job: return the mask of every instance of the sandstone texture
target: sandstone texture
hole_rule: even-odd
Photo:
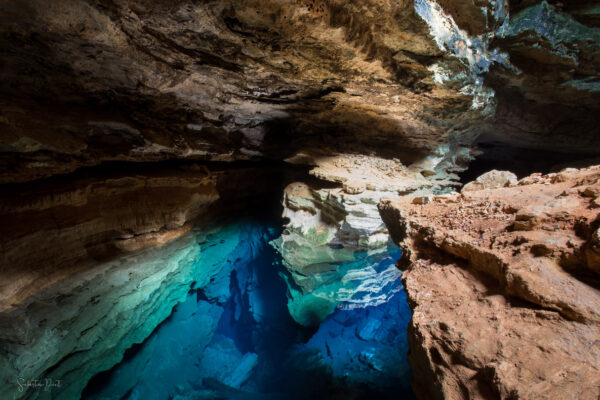
[[[381,214],[393,238],[404,250],[398,265],[404,270],[403,279],[413,316],[409,329],[409,361],[414,371],[413,386],[419,398],[445,399],[488,398],[559,399],[597,399],[600,394],[600,277],[598,267],[598,230],[600,226],[599,209],[596,200],[600,186],[600,166],[583,169],[568,169],[548,175],[534,174],[508,187],[473,190],[432,197],[432,202],[417,204],[405,198],[383,200],[379,205]]]

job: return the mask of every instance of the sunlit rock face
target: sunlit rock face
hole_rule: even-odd
[[[510,1],[504,6],[508,15],[491,42],[492,47],[498,47],[507,53],[511,64],[518,70],[518,74],[500,65],[495,65],[486,78],[486,83],[495,90],[497,103],[496,114],[482,130],[480,142],[509,143],[519,147],[568,151],[578,151],[587,157],[596,156],[598,143],[588,132],[598,132],[598,81],[600,38],[597,3],[591,2],[577,2],[570,4],[551,1],[547,2]],[[569,140],[569,132],[575,136],[578,140]]]
[[[438,171],[425,161],[408,168],[399,161],[356,155],[338,155],[333,157],[322,157],[309,174],[321,179],[321,183],[315,182],[313,186],[324,185],[325,180],[342,187],[316,189],[305,183],[295,182],[285,187],[283,202],[283,218],[288,221],[281,236],[272,242],[282,257],[284,265],[289,272],[288,283],[290,295],[288,306],[292,317],[299,323],[305,326],[318,325],[342,303],[370,306],[374,306],[386,301],[394,291],[389,289],[389,285],[398,287],[399,272],[389,263],[389,254],[394,251],[387,229],[380,216],[376,205],[382,198],[402,194],[417,198],[429,194],[450,192],[457,184],[455,175],[446,171]]]

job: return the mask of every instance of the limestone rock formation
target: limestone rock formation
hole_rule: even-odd
[[[536,174],[520,180],[516,186],[468,191],[461,194],[435,196],[429,204],[415,204],[408,199],[383,200],[380,204],[381,214],[395,241],[404,249],[399,266],[404,269],[403,278],[413,316],[409,329],[409,361],[414,371],[413,386],[420,398],[562,398],[595,399],[599,396],[600,378],[600,312],[597,234],[600,222],[597,200],[600,177],[600,166],[584,169],[568,169],[548,175]]]
[[[275,243],[289,272],[290,309],[297,321],[310,326],[332,313],[340,302],[372,305],[385,298],[400,272],[388,267],[389,237],[406,238],[404,259],[415,261],[405,278],[411,304],[419,309],[413,321],[413,347],[424,351],[410,355],[420,376],[436,379],[435,393],[484,393],[487,386],[506,398],[517,394],[567,395],[567,380],[587,398],[597,341],[596,275],[600,269],[600,238],[594,212],[600,205],[593,170],[531,176],[514,185],[513,176],[479,180],[457,195],[459,176],[483,149],[505,162],[522,164],[532,151],[566,152],[569,160],[596,157],[600,148],[600,24],[596,1],[328,0],[0,0],[0,332],[2,379],[7,382],[16,371],[35,379],[53,368],[74,383],[63,396],[79,393],[84,378],[115,363],[130,344],[143,339],[183,299],[192,279],[177,263],[191,263],[192,227],[227,209],[259,210],[265,198],[280,198],[284,186],[284,212],[290,223]],[[507,335],[499,351],[492,342],[481,343],[481,351],[453,334],[491,326],[490,341],[520,320],[529,325],[527,344],[540,339],[543,363],[539,370],[497,361],[519,356],[521,339]],[[101,316],[107,310],[125,313],[122,296],[133,304],[147,323],[124,325],[112,342],[98,339],[117,323]],[[429,318],[445,321],[458,306],[504,316],[492,324],[468,313],[457,328],[429,331]],[[407,196],[396,203],[409,210],[431,210],[453,239],[444,241],[435,235],[438,222],[399,213],[384,197]],[[464,299],[460,306],[449,301],[418,307],[437,292]],[[574,339],[559,352],[542,337],[562,338],[567,330]],[[565,356],[564,371],[544,368]],[[468,204],[480,214],[474,221],[462,204]],[[90,309],[92,326],[77,318]],[[500,281],[497,298],[486,290]],[[522,197],[535,188],[540,197]],[[224,342],[218,346],[227,353],[232,346]],[[176,289],[164,292],[159,281]],[[62,309],[59,319],[45,318]],[[499,198],[479,201],[483,194]],[[494,351],[498,360],[485,358]],[[464,267],[473,264],[485,272]]]
[[[262,158],[281,159],[322,150],[399,157],[406,164],[427,158],[450,164],[460,148],[468,150],[480,134],[484,143],[500,142],[532,148],[558,148],[592,155],[598,147],[598,102],[597,80],[599,40],[595,8],[550,2],[477,2],[419,0],[391,2],[372,0],[349,3],[337,0],[309,1],[238,0],[182,1],[67,0],[50,4],[44,0],[0,1],[0,48],[4,63],[0,82],[1,182],[20,182],[110,161],[150,161],[187,158],[219,161]]]
[[[332,313],[337,305],[343,301],[375,305],[392,294],[387,288],[388,284],[397,280],[399,275],[392,269],[380,270],[377,266],[390,250],[389,235],[376,207],[381,198],[396,193],[416,195],[424,193],[442,193],[451,190],[458,183],[450,179],[455,176],[442,173],[425,177],[420,167],[407,168],[398,161],[369,156],[339,154],[332,156],[319,158],[310,174],[325,181],[342,185],[342,187],[316,189],[305,183],[297,182],[288,185],[284,191],[283,202],[284,211],[282,215],[287,221],[283,235],[272,243],[282,256],[285,266],[290,273],[289,289],[290,293],[289,309],[295,320],[305,326],[316,325]],[[370,292],[364,299],[354,295],[362,291]],[[376,280],[377,284],[363,285],[370,279]]]
[[[212,233],[207,224],[215,214],[243,206],[252,207],[254,197],[279,190],[269,182],[280,178],[281,170],[270,168],[209,168],[194,163],[133,165],[117,164],[82,170],[68,177],[57,177],[3,186],[0,203],[4,223],[1,228],[0,339],[0,379],[3,387],[0,398],[77,398],[92,376],[115,365],[132,344],[144,341],[157,326],[172,313],[173,307],[184,300],[193,284],[203,287],[219,272],[232,242],[237,243],[239,234],[234,231],[225,243],[213,243],[205,237]],[[62,380],[61,387],[46,391],[16,385],[16,378],[22,378],[22,384],[36,380]],[[203,223],[201,231],[193,228],[201,219]],[[249,177],[260,178],[261,183],[254,183]],[[208,258],[217,264],[200,261]],[[210,243],[204,247],[197,245],[204,242]]]
[[[504,187],[513,185],[516,185],[517,181],[517,176],[511,172],[507,171],[502,171],[492,170],[478,177],[475,181],[468,183],[463,186],[461,190],[462,192],[486,189],[492,189]]]
[[[0,228],[1,263],[3,279],[0,283],[0,310],[7,310],[41,289],[98,263],[145,248],[161,245],[185,234],[199,217],[207,215],[219,200],[251,205],[250,198],[278,189],[270,187],[269,180],[276,179],[280,172],[273,169],[223,169],[210,171],[206,167],[192,164],[176,166],[162,165],[128,166],[118,164],[112,167],[82,171],[68,179],[54,178],[19,184],[5,185],[0,196],[0,211],[4,222]],[[262,184],[254,184],[247,180],[248,176],[264,178]]]
[[[0,181],[3,185],[2,269],[16,285],[10,289],[14,297],[33,281],[32,291],[54,280],[56,264],[66,275],[102,259],[179,236],[224,190],[233,195],[235,189],[212,188],[204,171],[185,173],[171,183],[135,172],[141,161],[162,168],[158,161],[182,159],[215,163],[245,160],[258,162],[279,161],[313,167],[313,176],[340,184],[346,216],[336,234],[341,243],[383,243],[385,233],[373,206],[387,190],[418,196],[449,189],[476,154],[474,140],[537,148],[552,147],[587,155],[598,150],[597,50],[599,45],[594,8],[543,2],[465,2],[420,0],[393,2],[374,0],[349,3],[341,1],[175,1],[72,0],[59,2],[0,0],[0,47],[3,63],[0,82]],[[116,161],[125,169],[92,184],[80,175],[82,168],[109,170]],[[228,188],[245,183],[248,173],[228,174]],[[39,252],[28,252],[32,242],[42,244]]]
[[[41,289],[25,300],[0,314],[0,368],[0,398],[63,399],[67,400],[78,398],[90,378],[120,362],[126,350],[134,344],[141,344],[168,317],[172,315],[174,306],[181,305],[173,317],[182,320],[186,329],[196,329],[198,336],[189,335],[193,343],[178,342],[167,335],[165,343],[191,347],[200,354],[211,340],[223,309],[215,303],[204,302],[191,311],[189,306],[196,307],[196,292],[205,290],[210,298],[224,297],[228,290],[231,270],[240,254],[245,254],[248,248],[266,246],[267,233],[255,224],[245,223],[234,224],[221,222],[220,226],[197,228],[166,244],[135,252],[115,260],[102,263],[65,277]],[[165,379],[152,385],[141,385],[135,372],[146,364],[121,367],[123,374],[106,386],[100,398],[120,397],[139,383],[141,397],[159,393],[165,397],[173,390],[173,381]],[[183,376],[182,367],[191,375],[200,373],[188,367],[198,359],[185,359],[175,352],[169,361],[164,357],[157,360],[164,369],[169,362],[183,365],[176,372]],[[62,381],[60,386],[45,391],[23,385],[35,379],[44,383],[46,379]],[[238,363],[239,371],[232,371],[225,381],[230,385],[243,378],[245,368]],[[149,344],[145,353],[150,354],[154,351],[156,343]],[[22,378],[22,391],[16,383],[16,378]],[[149,366],[153,373],[160,373],[160,368]],[[197,319],[190,318],[191,312],[201,314]],[[248,358],[246,367],[251,369],[252,360]],[[147,378],[156,380],[156,376],[149,373]],[[227,350],[228,343],[222,343],[220,347]],[[147,364],[149,356],[141,357]],[[251,256],[243,262],[253,262]]]
[[[111,367],[122,359],[124,351],[133,344],[143,341],[159,323],[170,315],[173,307],[184,299],[193,280],[200,277],[194,275],[192,267],[201,252],[193,235],[189,234],[162,247],[147,250],[70,275],[57,282],[46,287],[2,313],[1,323],[2,341],[1,374],[2,388],[0,394],[2,398],[55,398],[70,399],[78,397],[89,379],[97,373]],[[33,379],[61,380],[61,387],[46,391],[30,387],[20,390],[15,384],[16,376],[27,382]]]

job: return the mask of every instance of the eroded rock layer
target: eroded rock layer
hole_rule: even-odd
[[[21,184],[4,185],[0,200],[0,211],[4,222],[0,230],[0,269],[3,278],[0,284],[0,311],[10,309],[37,291],[98,263],[142,249],[164,244],[185,234],[199,217],[209,215],[219,199],[221,206],[252,207],[252,198],[278,189],[277,182],[283,172],[275,168],[215,168],[211,171],[206,166],[193,164],[171,165],[115,164],[96,169],[82,170],[76,174]]]
[[[40,290],[1,314],[1,380],[4,386],[0,393],[3,398],[73,399],[79,397],[88,380],[97,373],[119,362],[127,348],[146,339],[159,323],[170,315],[174,306],[184,300],[192,282],[196,280],[205,284],[211,276],[210,266],[201,272],[192,268],[202,253],[195,236],[190,233],[163,246],[145,250],[74,273]],[[20,377],[23,385],[36,379],[41,382],[61,380],[60,386],[49,390],[40,390],[34,386],[16,386],[14,381]]]
[[[428,168],[432,165],[424,161],[408,168],[396,159],[390,160],[372,156],[338,154],[330,157],[321,157],[317,166],[309,172],[321,180],[310,184],[295,182],[285,187],[283,199],[283,217],[287,221],[282,235],[272,243],[282,256],[284,265],[290,273],[288,284],[290,293],[289,310],[295,320],[305,326],[317,325],[335,310],[336,306],[344,302],[353,303],[358,307],[374,306],[388,300],[394,292],[389,286],[398,285],[399,272],[392,268],[379,268],[387,263],[388,252],[395,250],[376,206],[382,197],[400,193],[415,196],[448,192],[459,183],[451,179],[457,176],[441,172],[437,173]]]
[[[581,170],[569,169],[547,175],[535,174],[517,181],[495,171],[464,192],[432,197],[426,202],[403,198],[381,201],[380,212],[393,238],[404,250],[399,266],[404,269],[403,278],[413,316],[409,329],[409,361],[414,370],[413,387],[421,398],[443,399],[482,398],[596,399],[599,395],[600,379],[600,313],[599,266],[600,252],[598,245],[600,166]]]
[[[231,343],[224,343],[220,350],[231,352],[232,362],[219,368],[197,368],[198,359],[212,338],[225,307],[222,303],[230,297],[229,283],[236,278],[231,273],[235,265],[253,262],[272,233],[255,223],[221,221],[220,225],[205,226],[201,229],[194,229],[169,243],[146,249],[74,273],[40,290],[14,307],[0,313],[0,379],[2,386],[0,398],[61,399],[69,400],[79,398],[89,379],[123,361],[126,350],[142,343],[170,316],[182,324],[169,332],[158,354],[165,352],[156,362],[160,368],[148,361],[156,346],[155,339],[145,345],[146,351],[132,363],[125,362],[112,381],[106,382],[95,398],[122,398],[135,386],[139,396],[166,398],[175,394],[175,385],[183,385],[178,391],[192,392],[191,384],[201,385],[204,370],[219,373],[220,382],[237,387],[243,383],[256,363],[256,353],[247,353],[244,359]],[[47,380],[53,383],[59,381],[58,386],[45,387]],[[41,387],[29,384],[33,381],[41,382]],[[217,394],[209,393],[209,398],[220,398]],[[251,269],[247,268],[246,275],[252,275]],[[138,373],[147,366],[149,371]],[[207,354],[205,363],[212,359]],[[147,379],[153,383],[144,385]]]
[[[109,255],[163,242],[184,232],[186,225],[221,194],[209,174],[145,175],[128,170],[95,182],[77,176],[81,168],[105,169],[108,162],[150,162],[180,159],[215,162],[278,160],[313,167],[312,175],[342,185],[345,217],[336,221],[334,245],[383,243],[385,234],[373,205],[386,190],[402,194],[446,190],[474,157],[474,140],[535,148],[558,148],[584,155],[598,150],[598,31],[595,7],[569,6],[553,2],[465,2],[420,0],[393,2],[374,0],[349,3],[341,1],[137,1],[109,0],[51,2],[30,0],[20,2],[0,1],[0,46],[3,64],[0,74],[0,183],[19,186],[3,186],[2,270],[14,285],[9,296],[24,298],[24,282],[53,282],[56,264],[64,271],[80,269]],[[225,186],[250,185],[252,173],[229,174]],[[27,251],[33,243],[40,243],[40,252]],[[340,190],[330,198],[342,199]]]

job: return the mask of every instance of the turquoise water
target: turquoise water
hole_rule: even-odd
[[[390,291],[384,302],[340,303],[335,311],[317,327],[304,328],[291,319],[287,306],[286,270],[281,266],[281,259],[268,243],[281,233],[275,223],[248,219],[224,225],[208,234],[196,232],[202,256],[193,264],[199,278],[190,288],[188,295],[143,343],[135,345],[127,351],[121,363],[93,378],[82,396],[86,399],[319,399],[414,399],[409,385],[410,371],[406,359],[408,349],[406,335],[410,312],[399,280],[380,290]],[[400,254],[400,250],[391,244],[386,254],[380,255],[374,268],[384,273]],[[368,263],[370,258],[357,255],[357,259]]]

